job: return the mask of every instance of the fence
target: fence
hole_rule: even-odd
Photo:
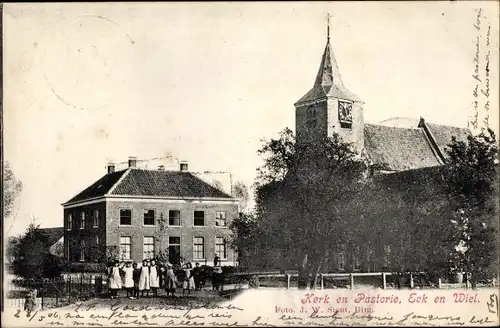
[[[444,284],[441,279],[435,279],[427,274],[422,272],[412,273],[398,273],[396,274],[387,272],[363,273],[323,273],[318,275],[316,287],[320,289],[327,289],[344,288],[353,289],[357,287],[376,287],[384,289],[403,288],[442,288],[445,286],[464,287],[468,287],[466,283],[452,284]],[[249,282],[251,277],[257,277],[259,287],[293,289],[298,287],[298,273],[261,272],[255,273],[235,273],[232,277],[225,279],[225,284],[243,285]]]
[[[78,301],[83,301],[92,298],[101,297],[107,290],[105,277],[101,275],[93,275],[89,276],[81,275],[77,277],[73,276],[64,276],[60,278],[54,279],[35,280],[29,279],[15,279],[8,282],[6,300],[10,307],[18,308],[22,308],[30,291],[36,290],[37,297],[35,302],[38,308],[44,309],[68,305]]]
[[[43,309],[64,306],[79,301],[102,297],[107,291],[106,277],[100,274],[84,275],[67,274],[57,279],[38,281],[22,279],[9,280],[6,300],[10,307],[22,308],[30,291],[37,290],[36,304],[38,308]],[[433,279],[424,273],[396,273],[380,272],[376,273],[326,273],[318,275],[316,288],[323,289],[348,288],[352,289],[362,286],[378,287],[383,289],[400,288],[434,288],[451,287],[441,283],[441,279]],[[259,278],[256,286],[264,288],[298,289],[298,274],[294,272],[285,273],[281,272],[256,272],[254,273],[233,273],[225,274],[223,278],[223,288],[226,292],[241,290],[248,286],[255,284],[255,277]],[[467,287],[467,284],[455,284],[455,287]],[[210,285],[210,279],[207,284]]]

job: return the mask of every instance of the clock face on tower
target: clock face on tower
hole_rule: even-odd
[[[338,107],[339,113],[339,118],[341,125],[351,125],[352,123],[352,103],[343,101],[339,101],[339,109]]]

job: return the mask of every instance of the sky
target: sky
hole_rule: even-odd
[[[474,101],[478,99],[477,112],[484,116],[485,95],[474,96],[476,39],[480,35],[479,68],[480,89],[485,87],[485,58],[489,48],[490,126],[498,133],[498,6],[493,2],[382,2],[188,3],[4,4],[4,155],[24,187],[10,218],[5,219],[5,232],[10,235],[22,232],[34,216],[42,227],[63,226],[63,203],[104,175],[107,161],[124,162],[131,155],[141,159],[160,157],[166,154],[188,161],[190,170],[231,172],[233,181],[240,180],[251,186],[255,178],[256,169],[262,162],[257,153],[263,139],[269,139],[286,127],[295,129],[294,103],[312,87],[326,42],[326,14],[330,13],[331,43],[345,86],[364,100],[365,122],[376,123],[392,117],[424,118],[429,122],[466,127],[475,111]],[[488,23],[490,27],[490,46],[486,46]]]

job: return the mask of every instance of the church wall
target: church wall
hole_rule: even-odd
[[[306,122],[306,112],[307,108],[306,106],[296,107],[295,124],[296,122],[296,138],[297,140],[301,140],[306,137],[307,133]]]
[[[301,106],[296,108],[296,137],[298,141],[303,140],[309,137],[326,137],[328,130],[328,121],[327,102],[317,102],[315,103]],[[311,109],[315,109],[316,115],[316,123],[315,127],[309,127],[308,124],[308,112]]]
[[[338,98],[329,98],[328,101],[328,136],[332,136],[334,132],[338,134],[345,140],[343,141],[354,143],[359,152],[364,148],[364,129],[363,106],[362,102],[353,102],[352,116],[353,122],[351,129],[342,128],[340,125],[338,110],[339,106],[338,102]]]

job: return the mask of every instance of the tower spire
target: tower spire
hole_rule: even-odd
[[[331,16],[329,12],[326,17],[327,21],[327,39],[329,42],[330,38],[330,18]]]

